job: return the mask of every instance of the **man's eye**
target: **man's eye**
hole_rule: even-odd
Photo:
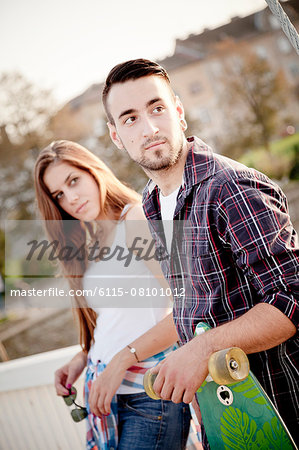
[[[163,112],[165,108],[162,106],[156,106],[153,110],[154,113],[159,113]]]
[[[126,119],[124,123],[129,125],[133,123],[136,119],[134,116],[129,117],[128,119]]]

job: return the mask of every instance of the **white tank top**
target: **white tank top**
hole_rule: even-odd
[[[138,261],[133,257],[127,267],[116,256],[111,259],[105,261],[91,262],[84,275],[83,286],[86,299],[90,307],[94,309],[98,315],[94,332],[94,343],[89,352],[89,356],[95,365],[99,360],[107,365],[115,354],[155,325],[171,312],[172,308],[163,288],[147,267],[143,261]],[[126,227],[125,220],[117,223],[114,241],[111,247],[111,254],[117,245],[128,251],[126,243]],[[142,390],[121,385],[117,393],[124,394],[143,391]]]

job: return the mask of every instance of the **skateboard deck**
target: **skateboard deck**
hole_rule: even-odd
[[[203,422],[211,450],[273,449],[292,449],[297,448],[277,411],[256,378],[249,370],[249,364],[246,376],[242,381],[225,384],[218,384],[209,375],[196,393],[202,416]],[[195,335],[199,334],[209,328],[206,324],[199,323]],[[217,372],[217,362],[214,361],[214,368]],[[235,369],[238,370],[238,365],[235,361]],[[243,352],[239,348],[234,350]],[[209,370],[211,371],[209,361]]]

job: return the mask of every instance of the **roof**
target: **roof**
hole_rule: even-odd
[[[199,34],[191,34],[185,39],[177,39],[176,42],[174,54],[171,56],[159,61],[159,63],[169,71],[173,70],[187,64],[204,59],[213,52],[215,44],[226,39],[232,39],[237,42],[250,39],[258,34],[262,34],[267,33],[276,29],[273,25],[273,15],[267,6],[266,8],[250,15],[243,17],[232,17],[230,22],[214,29],[206,29]],[[298,0],[291,0],[282,4],[283,9],[288,15],[292,22],[299,19],[299,4]]]
[[[247,40],[259,34],[267,33],[274,30],[273,23],[270,18],[274,17],[268,7],[250,15],[243,17],[232,17],[230,22],[214,29],[206,29],[202,32],[198,34],[191,34],[185,39],[177,39],[176,42],[174,54],[170,56],[158,61],[167,71],[171,71],[183,66],[197,61],[202,60],[213,52],[215,44],[220,42],[228,38],[238,41]],[[92,85],[80,95],[71,100],[68,104],[72,109],[78,108],[83,104],[99,102],[104,84],[104,82]],[[291,0],[282,3],[282,7],[289,17],[292,22],[299,19],[299,4],[298,0]]]
[[[100,102],[103,88],[104,87],[104,83],[97,83],[92,85],[80,95],[72,99],[68,102],[68,104],[71,109],[75,109],[81,107],[82,104],[86,104],[85,105],[89,103]]]

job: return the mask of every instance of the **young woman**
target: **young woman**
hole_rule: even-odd
[[[35,166],[35,185],[38,207],[49,237],[53,240],[58,240],[61,246],[81,250],[77,258],[65,258],[60,261],[63,273],[74,292],[94,292],[95,295],[75,296],[74,310],[79,318],[81,351],[55,373],[55,386],[58,395],[65,396],[86,366],[85,397],[88,414],[87,437],[87,449],[180,449],[185,448],[190,422],[189,405],[150,399],[144,392],[142,381],[145,371],[164,358],[167,353],[173,350],[177,337],[166,296],[167,288],[158,264],[153,258],[142,258],[141,251],[150,252],[150,247],[140,249],[140,243],[149,244],[150,239],[138,194],[120,182],[103,162],[81,145],[68,141],[55,141],[41,152]],[[157,307],[145,303],[154,300]],[[94,249],[100,249],[96,257]],[[138,257],[131,257],[134,251]],[[82,258],[82,249],[86,249]]]

